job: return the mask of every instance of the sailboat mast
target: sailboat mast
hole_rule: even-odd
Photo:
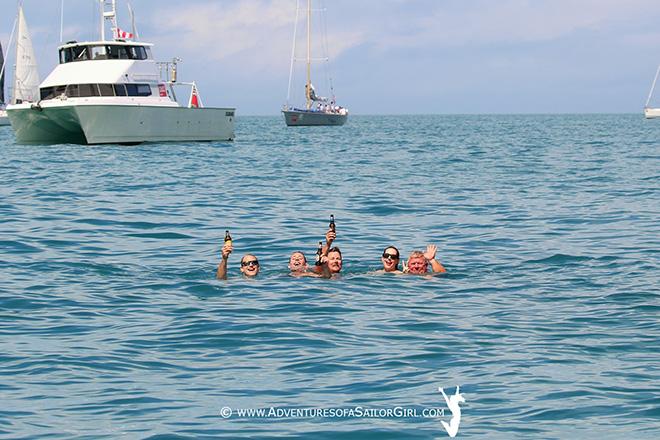
[[[17,27],[19,19],[19,12],[18,10],[12,27],[7,48],[8,54],[13,43],[13,40],[15,36],[16,27]],[[7,70],[6,63],[6,59],[0,66],[0,77],[4,76],[4,75]],[[16,65],[14,65],[14,75],[15,73]],[[14,92],[12,88],[12,96]],[[3,103],[4,101],[4,94],[3,96]],[[10,96],[10,103],[12,102]]]
[[[307,71],[306,94],[306,107],[308,111],[311,107],[311,0],[308,0],[307,3],[307,63]]]
[[[659,65],[657,71],[656,69],[656,74],[653,81],[652,86],[647,99],[645,106],[645,108],[649,107],[649,104],[651,100],[656,84],[658,77],[660,73],[660,67]]]
[[[1,41],[0,44],[0,106],[4,106],[4,59]]]

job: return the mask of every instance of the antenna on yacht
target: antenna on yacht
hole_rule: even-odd
[[[63,29],[64,9],[64,0],[61,0],[60,11],[60,43],[64,42],[63,41]]]
[[[99,0],[101,5],[101,20],[100,27],[101,37],[101,41],[106,41],[105,35],[105,22],[108,21],[110,22],[113,39],[116,34],[117,30],[116,11],[116,0]]]
[[[128,0],[127,2],[127,6],[128,8],[131,21],[132,34],[134,35],[135,39],[139,40],[139,35],[136,27],[135,22],[134,12],[130,2]]]

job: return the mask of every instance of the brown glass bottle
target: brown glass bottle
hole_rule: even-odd
[[[336,227],[335,222],[334,215],[331,214],[330,217],[329,229],[333,232],[336,232]]]
[[[321,266],[322,264],[321,260],[322,254],[322,250],[323,246],[321,241],[319,241],[319,243],[316,254],[316,260],[315,265],[317,266]]]

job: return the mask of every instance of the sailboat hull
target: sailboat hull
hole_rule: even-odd
[[[0,126],[5,126],[10,125],[10,122],[7,115],[6,111],[2,110],[0,110]]]
[[[201,141],[234,140],[234,108],[195,108],[121,105],[64,105],[46,106],[42,103],[39,107],[28,104],[10,106],[7,111],[18,142],[23,143],[42,143],[46,144],[61,143],[90,144],[182,141]]]
[[[348,114],[340,114],[311,111],[299,110],[283,110],[285,121],[287,126],[340,126],[346,124]]]
[[[660,108],[654,108],[646,107],[644,110],[644,114],[646,119],[660,118]]]

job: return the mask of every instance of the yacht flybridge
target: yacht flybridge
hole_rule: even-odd
[[[166,64],[169,78],[161,79],[162,63],[154,62],[151,43],[133,41],[133,33],[124,32],[117,27],[115,0],[99,0],[101,8],[101,39],[97,41],[78,42],[72,41],[59,47],[59,64],[40,85],[40,98],[34,102],[22,102],[7,106],[7,112],[18,141],[24,143],[76,143],[80,144],[131,143],[169,141],[199,141],[230,140],[234,138],[234,108],[218,108],[202,107],[195,83],[178,82],[176,76],[176,61]],[[190,98],[186,107],[176,101],[175,86],[190,86]],[[105,22],[111,22],[113,40],[105,40]]]

